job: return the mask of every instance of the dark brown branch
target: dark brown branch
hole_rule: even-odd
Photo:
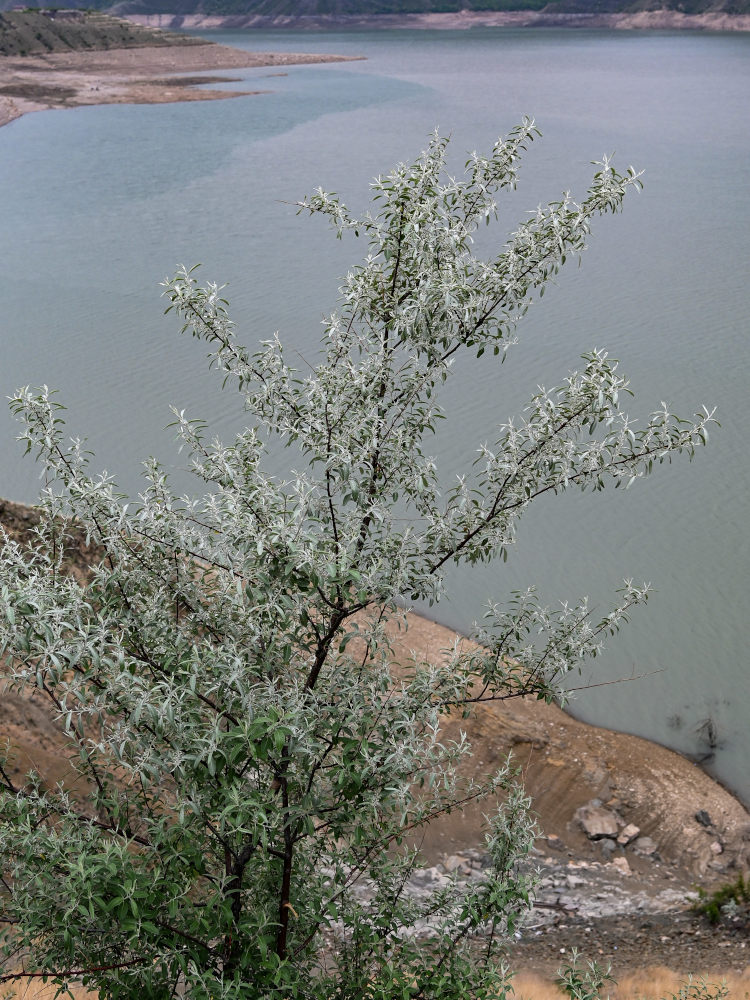
[[[287,947],[289,920],[292,909],[290,900],[292,868],[295,838],[291,825],[289,791],[287,778],[290,761],[288,744],[283,749],[281,766],[279,776],[283,813],[283,823],[284,855],[282,865],[282,874],[279,903],[279,924],[276,945],[276,954],[280,961],[284,961],[287,957]]]
[[[317,681],[328,654],[331,644],[344,620],[352,614],[353,610],[341,608],[333,614],[327,631],[318,644],[315,659],[305,683],[305,690],[312,690]]]
[[[440,559],[430,566],[429,572],[433,573],[449,560],[454,557],[479,534],[486,530],[498,514],[504,512],[513,507],[501,507],[500,502],[506,489],[516,476],[507,475],[500,486],[495,495],[492,505],[480,524],[467,534]],[[581,407],[558,425],[553,432],[524,454],[518,461],[519,466],[538,454],[549,442],[564,432],[573,422],[581,417],[586,411],[588,407]],[[539,494],[533,494],[525,499],[526,502]]]
[[[143,956],[138,958],[123,962],[106,965],[94,966],[78,969],[61,970],[57,971],[53,970],[42,972],[29,972],[25,970],[0,976],[0,983],[9,982],[24,979],[51,978],[61,979],[76,978],[98,972],[116,970],[151,963],[154,959],[150,956]]]

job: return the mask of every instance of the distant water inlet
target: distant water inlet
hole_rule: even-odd
[[[623,216],[601,220],[580,270],[573,264],[522,322],[519,342],[502,366],[487,356],[460,369],[444,400],[448,415],[433,445],[446,484],[470,466],[472,451],[524,405],[539,384],[554,386],[594,347],[607,349],[633,381],[632,415],[643,417],[665,400],[678,413],[716,404],[722,427],[693,463],[679,460],[629,489],[596,495],[567,493],[538,503],[525,518],[507,563],[452,574],[449,601],[425,612],[467,632],[486,604],[534,584],[548,603],[589,594],[596,611],[605,611],[623,577],[652,581],[654,599],[570,685],[578,687],[621,679],[577,694],[572,710],[585,719],[653,738],[701,759],[732,788],[750,801],[748,705],[750,464],[745,429],[750,360],[747,285],[750,139],[746,125],[750,72],[750,35],[485,29],[462,32],[222,33],[216,40],[248,48],[364,54],[367,62],[233,72],[244,79],[226,86],[269,92],[232,101],[152,106],[115,106],[39,113],[0,129],[2,394],[22,384],[53,384],[67,406],[71,433],[89,435],[89,445],[130,495],[138,493],[140,459],[153,452],[172,466],[179,486],[192,489],[168,430],[170,402],[212,422],[217,433],[227,437],[243,418],[232,392],[220,393],[195,343],[179,342],[171,317],[163,318],[158,282],[178,265],[202,261],[205,277],[223,282],[243,339],[250,344],[278,331],[303,365],[314,359],[322,316],[335,302],[338,277],[367,250],[356,241],[338,243],[322,226],[296,217],[293,202],[321,183],[362,208],[369,178],[418,152],[435,125],[453,134],[455,151],[486,147],[527,113],[535,117],[545,136],[529,150],[517,192],[501,198],[498,224],[482,233],[479,249],[489,253],[538,203],[585,191],[592,160],[614,152],[617,165],[644,168],[645,192],[628,200]],[[21,456],[10,416],[0,414],[0,495],[32,502],[39,489],[38,470]],[[287,455],[273,456],[274,471],[282,474]]]

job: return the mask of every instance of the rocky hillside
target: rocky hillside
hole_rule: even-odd
[[[468,723],[462,719],[448,720],[442,731],[449,740],[465,729],[475,752],[469,765],[478,776],[497,767],[511,750],[521,771],[541,828],[544,849],[571,851],[578,858],[619,863],[623,870],[649,868],[654,857],[698,876],[719,881],[746,867],[750,853],[750,815],[736,799],[687,758],[648,740],[582,723],[556,707],[536,700],[514,699],[507,702],[481,704]],[[431,827],[422,847],[431,857],[457,851],[474,844],[486,806],[443,818]],[[451,630],[411,615],[408,634],[394,644],[406,656],[411,648],[427,658],[438,658],[457,638]]]
[[[716,14],[738,15],[750,13],[750,0],[113,0],[68,0],[69,6],[78,8],[93,7],[122,15],[137,14],[210,15],[252,18],[254,26],[271,26],[318,27],[333,23],[361,22],[362,18],[380,17],[387,18],[433,14],[456,14],[466,11],[481,14],[496,12],[528,11],[551,17],[562,14],[590,16],[660,10],[675,11],[685,15]],[[0,0],[0,10],[17,6],[16,0]]]
[[[175,33],[155,30],[99,12],[74,10],[36,10],[27,9],[9,11],[0,15],[0,56],[32,55],[56,52],[117,49],[153,46],[203,44],[202,40]]]

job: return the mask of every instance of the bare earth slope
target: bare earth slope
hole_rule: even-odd
[[[542,905],[512,949],[514,966],[553,975],[562,954],[577,946],[587,957],[612,962],[618,975],[648,965],[666,965],[683,974],[709,970],[742,972],[750,960],[748,929],[742,922],[714,929],[689,911],[689,894],[696,884],[708,887],[733,880],[746,869],[750,850],[750,815],[734,797],[687,759],[650,741],[580,723],[557,708],[535,701],[517,699],[480,707],[471,720],[449,720],[442,731],[446,739],[465,729],[474,751],[469,767],[479,775],[495,770],[511,750],[522,772],[540,827],[535,859],[543,874],[539,897]],[[0,699],[0,736],[15,748],[14,774],[21,775],[34,765],[61,781],[71,776],[54,723],[40,700],[4,693]],[[421,845],[425,866],[456,866],[481,858],[483,851],[482,812],[491,811],[491,803],[450,815],[432,826]],[[421,659],[436,660],[460,638],[450,630],[411,613],[408,632],[394,637],[397,656],[405,661],[414,650]],[[13,538],[27,538],[37,519],[33,509],[0,499],[0,523]],[[609,816],[615,824],[612,836],[589,835],[580,820],[592,812]],[[71,556],[67,568],[81,578],[90,557],[83,544]]]
[[[633,824],[655,841],[662,860],[677,863],[697,877],[744,866],[750,851],[750,816],[738,800],[686,758],[655,743],[631,735],[600,728],[576,720],[552,704],[527,699],[518,699],[479,706],[473,719],[450,721],[443,729],[448,738],[466,729],[474,749],[473,765],[479,774],[498,766],[510,750],[515,755],[544,834],[557,836],[579,856],[601,859],[600,846],[586,836],[574,816],[578,809],[596,798],[620,817],[624,825]],[[425,840],[424,850],[430,852],[459,851],[473,843],[483,810],[467,810],[460,816],[452,816],[437,824]],[[408,634],[396,642],[404,651],[412,649],[429,659],[435,659],[458,638],[451,630],[411,614]],[[701,809],[712,819],[708,828],[694,818]],[[711,845],[719,842],[720,854]]]

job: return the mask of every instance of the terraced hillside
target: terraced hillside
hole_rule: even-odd
[[[231,8],[246,14],[262,17],[323,17],[342,18],[366,15],[389,15],[412,14],[533,10],[554,13],[568,12],[593,14],[666,8],[691,13],[711,11],[746,12],[749,8],[748,0],[112,0],[118,10],[127,8],[144,12],[149,8],[166,10],[179,7],[184,12],[207,12],[214,8]]]
[[[750,13],[750,0],[66,0],[69,6],[78,8],[93,7],[119,14],[225,15],[250,17],[265,21],[283,26],[293,21],[301,26],[308,20],[319,19],[323,22],[382,15],[387,17],[436,13],[449,14],[467,11],[479,14],[491,12],[524,11],[538,12],[546,17],[564,14],[604,15],[659,10],[677,11],[686,15],[719,14],[738,15]],[[13,8],[19,0],[0,0],[0,10]],[[26,0],[35,7],[43,7],[45,0]]]
[[[118,49],[151,46],[163,46],[193,44],[204,44],[202,40],[175,33],[147,28],[101,12],[72,10],[35,10],[28,9],[10,11],[0,14],[0,56],[36,55],[53,52]]]

